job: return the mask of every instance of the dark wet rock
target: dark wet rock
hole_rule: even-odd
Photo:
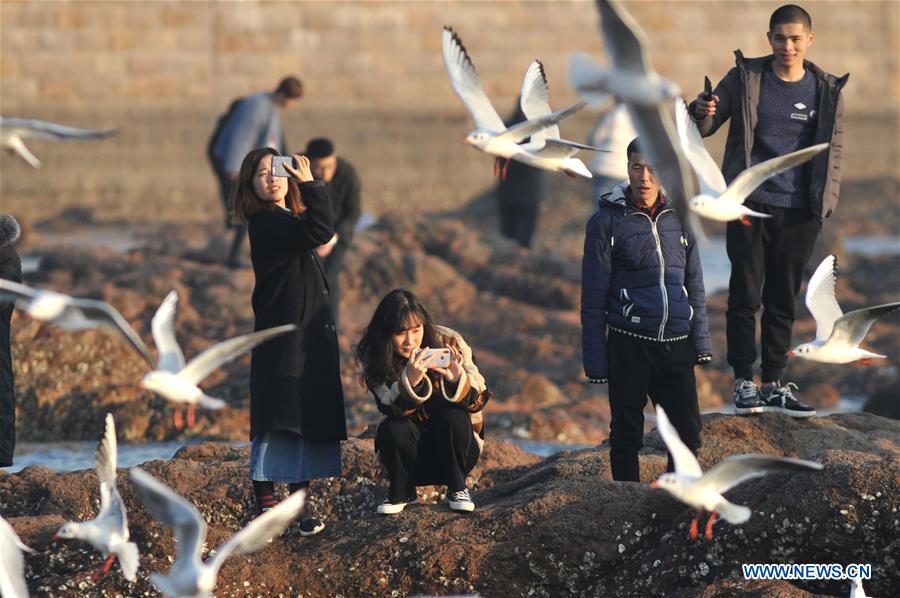
[[[757,418],[705,415],[700,463],[706,470],[727,455],[748,452],[801,457],[824,463],[825,471],[771,476],[746,482],[728,493],[729,498],[754,510],[749,522],[737,527],[718,521],[712,542],[688,540],[688,528],[693,512],[664,493],[640,484],[609,481],[608,444],[539,460],[508,444],[490,441],[471,481],[478,509],[469,516],[450,513],[440,487],[421,488],[419,502],[393,518],[373,514],[385,491],[370,439],[352,439],[344,444],[344,477],[312,483],[312,509],[328,522],[325,532],[312,538],[277,539],[259,553],[227,561],[220,574],[216,595],[437,595],[475,593],[485,596],[766,596],[848,595],[848,583],[835,581],[744,581],[741,563],[872,563],[873,577],[865,586],[871,595],[889,595],[900,583],[896,567],[900,465],[900,423],[869,414],[844,414],[802,421],[768,413]],[[170,531],[147,518],[123,469],[118,484],[130,515],[132,535],[142,552],[138,581],[130,585],[114,570],[95,585],[88,576],[103,560],[81,543],[52,542],[50,536],[65,519],[93,517],[97,508],[97,480],[92,470],[60,474],[32,466],[15,475],[0,474],[0,509],[26,542],[39,551],[25,559],[29,584],[34,595],[155,595],[146,577],[152,571],[168,571],[176,549]],[[193,502],[211,525],[206,549],[214,548],[248,521],[253,506],[246,466],[249,449],[206,443],[183,448],[169,461],[152,461],[142,466]],[[664,471],[665,453],[655,431],[642,452],[642,480],[649,481]]]

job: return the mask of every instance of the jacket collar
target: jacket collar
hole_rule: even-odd
[[[627,200],[626,193],[630,183],[626,181],[615,185],[610,192],[601,196],[601,207],[607,207],[618,206],[626,209],[627,211],[636,212],[640,211],[629,204]],[[659,209],[660,211],[664,209],[671,208],[671,202],[663,193],[662,204]],[[602,202],[606,202],[608,205],[604,206]]]
[[[745,73],[751,72],[757,74],[761,74],[765,67],[765,65],[774,61],[774,55],[770,54],[765,56],[749,58],[745,58],[740,49],[734,51],[735,57],[735,65]],[[804,67],[810,71],[817,79],[833,86],[839,84],[843,86],[849,76],[849,72],[840,78],[828,73],[809,60],[804,60]]]

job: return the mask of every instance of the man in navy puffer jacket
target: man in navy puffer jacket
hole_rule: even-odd
[[[627,146],[629,184],[621,184],[602,197],[600,207],[587,224],[582,267],[581,317],[584,371],[591,383],[608,383],[611,412],[610,457],[613,480],[640,481],[638,453],[643,444],[643,409],[648,398],[664,408],[685,444],[695,453],[699,449],[701,425],[693,365],[707,362],[712,359],[701,265],[695,240],[687,235],[668,200],[662,194],[657,176],[640,150],[638,138]],[[671,454],[667,470],[673,471]]]

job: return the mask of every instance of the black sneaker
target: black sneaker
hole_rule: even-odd
[[[311,517],[300,520],[295,520],[285,531],[283,535],[285,537],[296,535],[303,537],[307,537],[315,535],[324,530],[325,524],[320,520],[314,517]]]
[[[737,378],[733,393],[733,400],[735,407],[735,413],[739,415],[745,415],[759,413],[763,413],[765,409],[761,401],[760,390],[753,381],[742,378]]]
[[[760,398],[766,412],[771,412],[782,413],[795,418],[808,418],[816,415],[816,411],[813,407],[805,405],[796,400],[792,393],[792,389],[799,389],[796,384],[790,382],[783,386],[777,383],[760,394]]]

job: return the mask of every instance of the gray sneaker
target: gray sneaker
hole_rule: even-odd
[[[737,378],[733,393],[733,400],[735,407],[735,413],[739,415],[746,415],[759,413],[763,413],[765,409],[761,401],[760,390],[753,381],[742,378]]]
[[[791,382],[781,386],[779,381],[774,387],[766,389],[766,392],[761,392],[760,397],[763,407],[766,412],[772,412],[781,413],[796,418],[808,418],[816,415],[815,408],[801,403],[792,395],[792,389],[798,389],[797,385]]]

